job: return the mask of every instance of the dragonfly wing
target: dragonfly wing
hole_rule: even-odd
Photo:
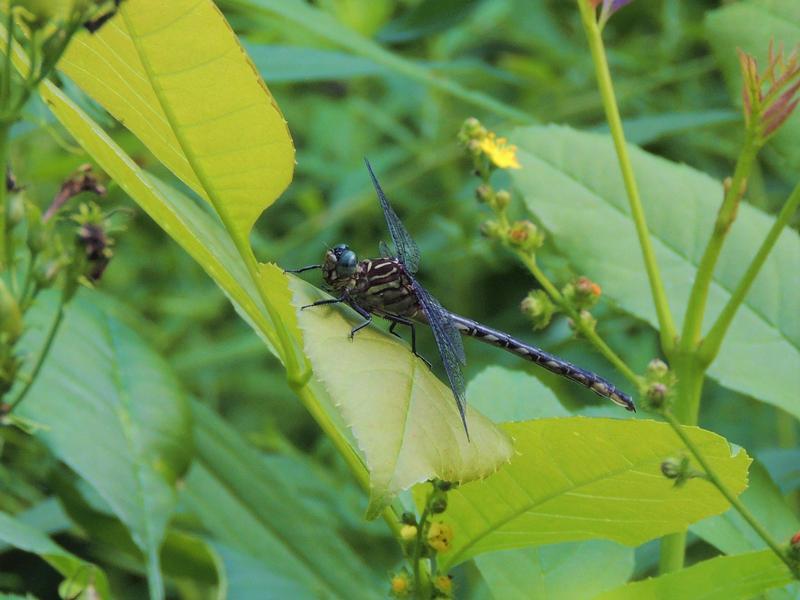
[[[392,240],[397,251],[397,256],[406,267],[410,273],[415,273],[418,268],[420,257],[420,253],[418,247],[408,232],[391,206],[376,177],[366,157],[365,162],[382,208]]]
[[[466,361],[461,336],[453,322],[448,311],[416,281],[412,281],[412,285],[432,332],[444,366],[465,430],[468,434],[465,411],[466,411],[465,384],[461,367]]]
[[[379,241],[379,250],[381,257],[386,258],[391,258],[396,257],[396,253],[392,252],[388,245],[383,241]]]

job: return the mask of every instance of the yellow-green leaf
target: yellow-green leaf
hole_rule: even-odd
[[[652,421],[570,417],[504,424],[502,428],[514,441],[516,454],[510,465],[485,481],[467,484],[449,493],[448,509],[442,516],[454,529],[453,549],[441,557],[444,569],[481,553],[495,550],[598,538],[608,539],[632,546],[683,529],[690,523],[726,510],[729,505],[715,487],[705,480],[693,479],[678,489],[660,473],[660,464],[665,458],[687,454],[684,446],[668,424]],[[732,456],[728,442],[719,435],[694,427],[684,427],[722,481],[737,495],[746,488],[749,458],[743,450]]]
[[[246,247],[247,236],[255,220],[279,195],[292,179],[294,152],[287,125],[281,113],[226,21],[211,0],[128,0],[121,5],[120,13],[95,35],[81,34],[74,41],[59,67],[129,129],[168,167],[201,196],[209,199],[235,238]]]
[[[630,583],[602,594],[598,599],[607,600],[658,600],[666,598],[701,598],[705,600],[746,600],[760,596],[767,590],[788,584],[793,580],[791,572],[771,549],[732,556],[723,556],[701,562],[686,569],[642,581]]]
[[[362,320],[354,311],[337,307],[323,306],[301,311],[297,319],[303,332],[306,351],[314,367],[314,373],[322,381],[346,423],[351,429],[371,474],[371,494],[370,515],[375,515],[394,495],[416,483],[435,477],[448,481],[465,482],[483,478],[495,472],[511,458],[512,450],[511,440],[482,415],[468,406],[467,415],[470,437],[468,442],[450,389],[437,379],[426,364],[388,334],[371,327],[361,330],[352,341],[347,337],[351,327]],[[321,292],[296,278],[290,284],[298,307],[323,298]]]

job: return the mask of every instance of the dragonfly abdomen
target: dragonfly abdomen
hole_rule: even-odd
[[[635,405],[629,395],[621,391],[608,381],[597,375],[580,368],[537,347],[523,343],[507,334],[488,327],[470,319],[451,313],[452,322],[461,333],[516,354],[560,376],[567,378],[588,388],[600,396],[607,398],[630,411],[635,411]]]

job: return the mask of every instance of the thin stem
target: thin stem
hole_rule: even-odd
[[[706,336],[699,349],[699,355],[704,364],[710,364],[716,357],[730,325],[738,309],[746,296],[765,261],[778,239],[782,231],[789,221],[800,204],[800,183],[794,189],[785,203],[756,254],[730,298]]]
[[[43,346],[37,358],[33,368],[22,390],[10,404],[7,410],[8,414],[14,411],[24,399],[35,381],[44,362],[50,350],[58,330],[63,320],[64,315],[65,297],[62,295],[53,321],[48,332]]]
[[[713,484],[757,534],[788,567],[796,579],[800,579],[800,575],[795,566],[778,543],[739,499],[729,490],[709,464],[699,449],[688,435],[679,421],[670,411],[665,410],[664,417],[703,469],[708,480]]]
[[[677,352],[673,358],[672,364],[673,370],[677,378],[675,406],[678,419],[683,423],[693,425],[697,423],[704,378],[703,368],[693,355]],[[659,570],[662,574],[679,570],[683,567],[687,532],[684,530],[665,536],[661,539]]]
[[[578,330],[613,366],[638,388],[641,384],[641,379],[608,345],[595,330],[584,326],[581,321],[578,313],[572,305],[565,301],[561,293],[538,266],[535,257],[523,251],[517,251],[517,255],[558,306],[564,310],[572,320]]]
[[[6,250],[8,242],[6,228],[6,208],[7,200],[6,173],[9,150],[9,144],[8,135],[10,126],[10,122],[2,121],[0,124],[0,170],[2,170],[2,183],[0,183],[0,272],[10,265],[6,265],[6,258],[8,254]]]
[[[628,197],[631,213],[637,233],[659,323],[661,346],[667,355],[671,354],[675,341],[676,332],[668,301],[651,241],[635,177],[628,153],[621,119],[615,97],[613,86],[600,31],[595,20],[595,11],[586,0],[577,0],[584,29],[590,49],[598,83],[598,87],[617,154],[620,168]]]
[[[736,165],[732,182],[727,186],[722,203],[719,209],[713,231],[700,261],[688,301],[682,334],[681,346],[684,351],[696,348],[699,344],[708,295],[716,264],[729,229],[735,219],[738,206],[745,190],[747,180],[759,149],[756,137],[748,132]]]
[[[418,529],[412,557],[412,563],[414,579],[414,587],[417,598],[424,599],[420,565],[423,542],[422,538],[426,535],[426,525],[428,516],[430,512],[430,494],[418,522]]]

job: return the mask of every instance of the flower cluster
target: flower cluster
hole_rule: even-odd
[[[433,519],[437,515],[441,515],[447,508],[447,493],[454,486],[449,482],[438,480],[432,480],[432,489],[426,500],[425,506],[418,520],[415,514],[407,512],[402,515],[402,525],[400,529],[400,538],[405,548],[405,553],[411,562],[411,570],[405,567],[390,576],[390,595],[399,598],[410,597],[432,586],[431,598],[451,598],[453,589],[452,578],[447,574],[437,572],[435,558],[437,554],[448,552],[452,546],[454,534],[451,525],[441,518]],[[427,560],[432,570],[424,580],[418,579],[421,571],[420,563]]]

